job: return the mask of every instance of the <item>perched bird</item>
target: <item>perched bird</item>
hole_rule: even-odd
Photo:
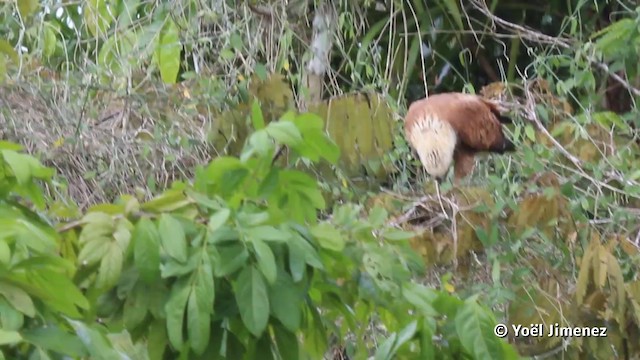
[[[416,151],[423,166],[428,174],[434,177],[438,183],[442,181],[454,161],[454,182],[458,182],[473,170],[475,164],[474,155],[479,152],[500,153],[510,152],[516,150],[514,144],[506,138],[503,132],[502,124],[511,123],[511,119],[502,115],[496,104],[477,95],[458,93],[443,93],[430,96],[413,102],[408,109],[405,119],[405,135],[409,143]]]

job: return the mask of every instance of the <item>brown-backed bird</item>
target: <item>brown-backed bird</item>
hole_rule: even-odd
[[[511,123],[511,119],[501,114],[498,105],[477,95],[458,93],[443,93],[430,96],[416,101],[411,104],[405,118],[405,135],[408,141],[418,154],[419,158],[427,173],[435,178],[439,183],[443,180],[453,161],[454,165],[454,181],[458,182],[473,170],[475,163],[474,157],[478,152],[501,153],[515,151],[515,146],[504,134],[502,124]]]

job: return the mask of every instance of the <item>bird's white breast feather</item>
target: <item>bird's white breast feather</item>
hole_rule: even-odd
[[[453,156],[457,140],[457,135],[454,128],[446,121],[441,120],[435,114],[426,114],[415,122],[413,127],[410,132],[409,141],[419,155],[420,160],[428,174],[432,176],[444,176],[447,172],[453,160]]]

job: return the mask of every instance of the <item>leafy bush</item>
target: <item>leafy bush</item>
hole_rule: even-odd
[[[457,358],[498,359],[517,358],[511,347],[493,335],[494,318],[491,312],[479,305],[474,297],[464,300],[411,280],[422,265],[407,243],[410,233],[386,226],[388,213],[378,206],[364,215],[362,206],[348,204],[337,206],[327,218],[318,220],[317,213],[327,209],[315,178],[291,167],[297,160],[335,162],[340,151],[324,133],[322,120],[317,115],[288,113],[265,126],[259,106],[254,106],[252,118],[256,131],[252,133],[240,157],[219,157],[199,169],[192,184],[180,182],[145,204],[126,194],[114,203],[94,206],[79,220],[55,226],[47,219],[44,199],[37,182],[50,179],[53,172],[9,143],[2,143],[2,210],[0,294],[0,347],[5,358],[57,358],[61,356],[103,358],[320,359],[332,341],[345,346],[345,351],[356,358]],[[284,144],[290,149],[288,166],[274,166],[273,153]],[[19,198],[33,202],[40,210],[38,214],[21,205]]]

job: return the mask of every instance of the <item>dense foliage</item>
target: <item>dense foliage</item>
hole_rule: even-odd
[[[422,1],[198,1],[97,0],[74,2],[19,0],[0,4],[0,236],[0,359],[108,358],[131,359],[416,359],[508,359],[534,355],[570,358],[632,358],[640,355],[640,216],[639,79],[640,11],[632,1]],[[505,105],[514,121],[508,130],[519,151],[509,156],[482,159],[472,178],[460,187],[445,183],[436,197],[400,131],[407,102],[425,95],[425,91],[474,91]],[[517,337],[512,326],[552,325],[607,328],[607,337]],[[508,324],[509,334],[504,340],[493,335],[496,323]]]

